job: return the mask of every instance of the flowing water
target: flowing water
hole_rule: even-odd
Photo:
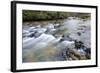
[[[91,45],[91,39],[90,41],[91,37],[91,32],[90,19],[86,19],[86,20],[80,18],[70,17],[67,19],[62,20],[48,21],[43,21],[37,22],[39,21],[33,22],[27,22],[23,23],[23,51],[22,49],[23,62],[37,62],[54,61],[63,61],[68,60],[65,58],[68,58],[66,52],[65,54],[65,50],[67,52],[69,48],[74,49],[78,49],[76,48],[75,47],[75,40],[80,41],[84,44],[85,48],[92,48],[90,47]],[[81,48],[77,50],[79,54],[86,55],[86,51],[85,53],[84,49]]]

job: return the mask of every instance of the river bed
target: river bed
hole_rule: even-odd
[[[76,60],[86,60],[91,58],[91,39],[91,23],[90,19],[83,19],[76,17],[70,17],[67,19],[61,20],[47,21],[43,21],[27,22],[23,23],[23,41],[23,45],[22,54],[23,60],[22,60],[24,63],[29,62],[38,62],[55,61],[59,61]]]

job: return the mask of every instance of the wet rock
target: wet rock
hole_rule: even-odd
[[[34,34],[36,33],[33,33],[29,35],[30,38],[31,36],[31,38],[36,36]]]
[[[85,49],[86,55],[86,56],[89,60],[91,57],[91,50],[92,49],[89,48]]]
[[[79,51],[78,50],[69,48],[69,50],[65,53],[71,58],[73,59],[71,60],[83,60],[87,59],[85,55],[84,55]]]
[[[39,37],[42,33],[35,32],[34,35],[35,38]]]
[[[87,21],[81,22],[83,21],[78,18],[74,17],[71,17],[68,19],[62,24],[61,25],[59,24],[46,23],[45,25],[41,26],[40,26],[41,24],[37,26],[25,27],[27,26],[23,27],[23,58],[24,62],[31,62],[48,61],[56,61],[73,60],[81,60],[90,59],[91,57],[91,45],[90,40],[91,42],[90,37],[91,34],[90,29],[90,20],[89,22]]]
[[[73,59],[71,60],[79,60],[79,58],[75,56],[75,55],[71,53],[71,54],[68,55]]]
[[[75,40],[75,48],[78,49],[82,47],[83,47],[83,43],[84,42]]]
[[[82,55],[86,55],[86,53],[83,48],[79,48],[81,49],[78,49],[78,52]]]
[[[24,32],[23,37],[33,37],[32,34],[33,36],[35,32],[28,32],[30,33],[25,33]]]
[[[81,36],[81,33],[79,32],[76,33],[80,36]]]

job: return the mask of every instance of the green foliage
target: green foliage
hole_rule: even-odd
[[[51,20],[64,19],[70,16],[76,16],[82,18],[86,18],[90,16],[90,14],[88,13],[84,13],[86,14],[82,13],[77,13],[73,12],[75,13],[69,12],[64,12],[50,11],[39,11],[27,10],[23,10],[23,21],[36,21],[47,20]]]
[[[44,20],[48,20],[61,19],[67,18],[67,16],[66,12],[60,12],[46,11],[35,11],[27,10],[23,10],[23,21],[35,21]]]

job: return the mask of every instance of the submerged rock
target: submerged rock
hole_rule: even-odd
[[[88,22],[89,21],[84,21],[84,22],[78,18],[72,17],[68,18],[70,19],[65,20],[65,22],[64,23],[60,25],[61,24],[54,24],[48,23],[48,24],[43,26],[43,27],[39,25],[37,26],[27,27],[23,28],[23,62],[38,62],[42,61],[40,62],[49,61],[56,61],[73,60],[81,60],[90,59],[91,57],[91,42],[90,37],[91,33],[90,28],[90,21]]]

